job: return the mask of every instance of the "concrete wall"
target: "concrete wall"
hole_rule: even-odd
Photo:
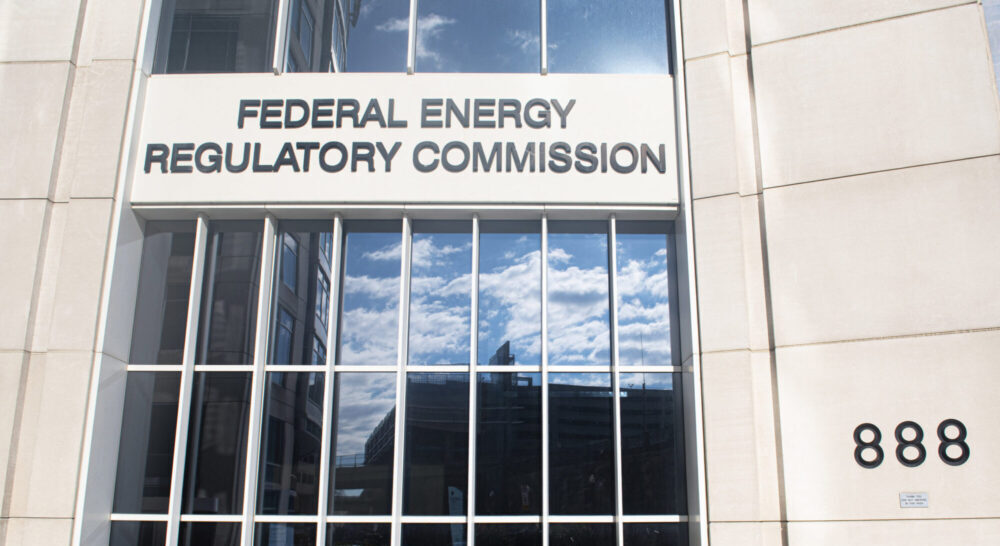
[[[5,251],[0,267],[0,438],[0,543],[10,546],[69,544],[72,528],[88,398],[98,330],[98,319],[121,145],[132,75],[142,3],[132,0],[11,0],[0,3],[0,112],[5,122],[0,142],[0,247]]]
[[[1000,437],[991,421],[1000,407],[989,386],[995,385],[1000,319],[1000,256],[996,241],[1000,195],[1000,119],[982,8],[978,3],[950,0],[900,0],[827,2],[808,0],[687,0],[683,6],[698,282],[704,373],[709,527],[711,545],[994,544],[1000,541],[1000,501],[994,493],[1000,480],[996,462]],[[967,425],[972,456],[963,466],[946,466],[938,456],[937,424],[956,417]],[[908,468],[896,461],[894,428],[909,419],[922,426],[927,459],[920,467]],[[877,469],[865,470],[854,461],[853,428],[868,421],[881,429],[885,461]],[[929,508],[901,509],[897,498],[900,492],[927,492]]]

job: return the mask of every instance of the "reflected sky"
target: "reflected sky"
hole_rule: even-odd
[[[339,363],[345,365],[396,365],[399,286],[400,281],[401,233],[347,232],[345,246],[345,276],[343,284],[343,303],[340,342]]]
[[[349,373],[339,372],[336,376],[339,383],[336,403],[338,407],[337,427],[335,431],[336,457],[341,458],[358,456],[364,457],[365,443],[382,420],[391,412],[395,405],[395,373]]]
[[[361,0],[356,24],[352,26],[348,23],[349,29],[346,58],[346,71],[357,72],[402,72],[406,71],[407,29],[410,2],[406,0]]]
[[[671,365],[671,354],[669,290],[670,285],[667,264],[667,239],[665,234],[618,233],[616,239],[617,245],[618,291],[619,357],[621,365]]]
[[[538,0],[466,0],[461,2],[453,0],[421,0],[418,5],[416,70],[423,72],[539,72],[540,52],[539,32],[540,9]]]
[[[479,292],[479,364],[488,364],[504,343],[509,341],[510,362],[494,361],[493,364],[518,364],[537,365],[541,363],[541,299],[540,224],[536,222],[516,222],[534,233],[509,233],[489,232],[506,229],[514,232],[515,224],[483,222],[480,237]]]
[[[471,271],[472,252],[471,233],[421,233],[421,222],[415,222],[413,238],[408,357],[410,364],[468,364],[470,355]],[[471,230],[471,223],[462,221],[459,225],[434,222],[428,228],[463,228]]]
[[[548,0],[548,39],[549,71],[556,73],[666,73],[668,69],[668,52],[666,34],[666,13],[664,0],[618,0],[611,2],[597,2],[582,0]]]
[[[576,233],[558,233],[559,228],[592,228],[594,232],[607,226],[602,222],[564,224],[552,221],[549,240],[548,269],[548,303],[549,363],[553,365],[610,364],[609,297],[606,232]]]

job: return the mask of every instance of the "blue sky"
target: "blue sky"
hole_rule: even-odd
[[[416,68],[417,72],[538,72],[540,68],[540,0],[421,0],[418,5]],[[581,0],[548,0],[548,42],[550,71],[569,73],[665,73],[667,68],[666,16],[663,0],[619,0],[612,2],[596,2]],[[357,25],[351,29],[348,42],[347,67],[349,71],[404,72],[410,2],[403,0],[362,0]]]

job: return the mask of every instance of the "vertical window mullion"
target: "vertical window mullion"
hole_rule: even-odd
[[[241,533],[243,546],[252,544],[254,519],[256,508],[262,411],[268,352],[268,341],[271,323],[270,312],[277,238],[277,220],[269,214],[265,219],[261,249],[260,282],[258,287],[257,318],[254,345],[254,355],[250,415],[248,431],[246,465],[244,483],[243,516]]]
[[[341,279],[343,260],[343,221],[338,213],[333,221],[329,295],[327,337],[326,372],[324,376],[324,399],[320,456],[318,513],[319,517],[316,532],[316,546],[326,545],[326,519],[329,509],[330,477],[332,432],[336,424],[332,422],[334,403],[335,370],[336,354],[340,347],[336,346],[339,317],[341,283],[332,279]]]
[[[542,546],[549,546],[549,540],[549,409],[548,358],[548,230],[547,215],[543,214],[541,221],[541,389],[542,425],[541,429],[542,453]]]
[[[286,56],[287,44],[290,35],[287,31],[289,7],[291,0],[278,0],[277,13],[275,20],[276,27],[274,35],[275,39],[273,50],[272,65],[272,70],[274,74],[282,74],[284,67],[284,60]]]
[[[401,242],[402,246],[397,354],[396,408],[395,421],[395,440],[394,453],[391,546],[401,546],[401,522],[403,499],[403,479],[406,381],[406,368],[408,348],[408,336],[410,281],[412,249],[412,234],[411,219],[405,214],[402,219],[402,229]],[[415,11],[415,0],[411,3]],[[411,18],[411,31],[414,24]]]
[[[468,461],[467,500],[467,546],[474,546],[474,525],[476,486],[477,412],[477,372],[478,350],[478,304],[479,282],[479,215],[473,215],[472,222],[472,256],[471,279],[470,361],[469,426]]]
[[[195,245],[192,262],[190,288],[182,365],[180,391],[178,401],[178,412],[173,455],[173,467],[168,512],[167,537],[166,544],[177,544],[179,535],[180,516],[190,413],[193,383],[196,343],[199,326],[200,309],[207,250],[208,224],[207,219],[204,215],[199,215],[196,222]]]
[[[615,477],[615,510],[616,542],[619,546],[623,546],[623,497],[622,474],[622,442],[621,419],[619,353],[618,317],[617,294],[617,257],[616,234],[616,216],[612,214],[609,220],[608,256],[609,264],[609,302],[611,335],[612,381],[612,406],[614,423]]]
[[[542,75],[546,75],[548,71],[547,40],[547,0],[540,0],[540,72]]]
[[[408,74],[413,74],[415,70],[417,20],[418,0],[410,0],[410,9],[408,29],[407,55],[406,64]]]

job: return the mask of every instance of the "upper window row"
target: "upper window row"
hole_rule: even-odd
[[[286,0],[287,16],[279,17],[279,0],[164,0],[153,72],[177,73],[269,72],[274,62],[279,25],[285,25],[283,70],[290,72],[406,72],[409,42],[415,44],[414,70],[422,72],[555,73],[667,73],[670,69],[668,50],[668,11],[665,0],[617,0],[613,2],[577,0],[466,0]],[[416,29],[410,27],[411,1],[416,7]]]

